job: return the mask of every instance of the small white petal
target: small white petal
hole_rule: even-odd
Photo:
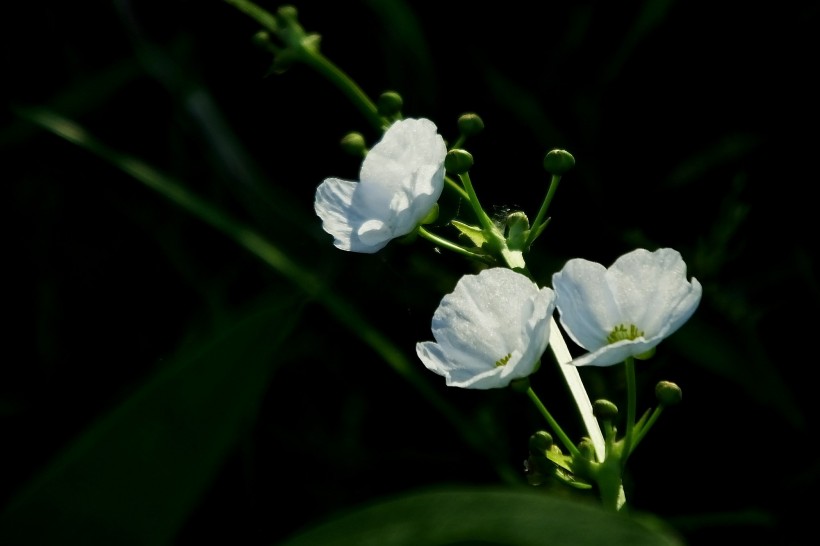
[[[475,275],[466,275],[460,279],[452,293],[445,296],[433,316],[432,329],[436,342],[422,342],[417,344],[417,354],[428,369],[445,377],[448,385],[465,388],[484,389],[507,386],[511,380],[528,376],[534,371],[549,341],[549,324],[554,305],[554,293],[548,288],[540,288],[525,276],[506,268],[492,268]]]
[[[576,344],[588,350],[595,350],[607,344],[606,338],[611,328],[621,320],[620,311],[606,281],[606,269],[600,264],[583,259],[570,259],[561,270],[553,275],[552,283],[556,293],[556,306],[560,314],[559,320],[569,336]]]
[[[372,253],[382,249],[390,240],[411,233],[439,199],[444,185],[444,161],[446,146],[433,123],[424,119],[406,119],[394,123],[385,133],[381,141],[369,151],[363,162],[358,183],[331,178],[326,180],[317,188],[314,209],[323,222],[323,229],[334,236],[334,245],[341,249],[357,252]]]
[[[693,314],[701,299],[702,287],[696,279],[686,280],[686,266],[678,251],[666,248],[650,252],[644,249],[637,249],[620,257],[606,270],[599,264],[577,259],[570,260],[561,271],[552,276],[556,295],[556,302],[562,325],[572,339],[590,352],[572,361],[575,366],[589,365],[608,366],[647,352],[683,325]],[[635,340],[622,340],[610,344],[608,337],[616,326],[634,327],[642,333]]]

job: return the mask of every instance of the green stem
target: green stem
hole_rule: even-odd
[[[468,199],[479,221],[483,230],[487,233],[495,233],[497,229],[489,217],[481,206],[477,195],[471,182],[469,173],[458,174],[466,191]]]
[[[317,51],[308,50],[300,57],[303,61],[325,77],[345,94],[349,100],[353,103],[368,120],[375,129],[382,131],[386,128],[384,120],[379,114],[375,104],[351,78],[328,59]]]
[[[658,405],[653,411],[644,425],[639,428],[636,432],[633,441],[632,446],[630,451],[634,451],[637,447],[641,440],[645,437],[649,430],[654,424],[662,413],[664,405]]]
[[[492,259],[485,255],[476,253],[458,245],[431,232],[420,226],[418,232],[420,236],[432,242],[436,245],[467,257],[473,259],[481,261],[489,265],[495,262]]]
[[[445,182],[463,198],[468,201],[470,198],[469,194],[464,190],[464,188],[454,181],[452,178],[445,176]]]
[[[227,3],[232,5],[252,18],[265,28],[267,30],[272,33],[276,33],[280,30],[275,18],[272,14],[256,5],[253,3],[246,0],[225,0]]]
[[[621,463],[625,464],[634,445],[634,432],[636,413],[637,398],[636,391],[636,384],[635,365],[633,357],[628,357],[625,361],[625,366],[627,390],[627,405],[626,430],[624,439],[623,456]]]
[[[549,412],[531,387],[527,391],[528,396],[545,419],[553,431],[564,445],[568,452],[575,458],[583,458],[577,447],[572,442],[557,422]]]
[[[531,225],[531,230],[523,248],[528,249],[540,232],[539,226],[543,223],[545,217],[549,206],[557,190],[561,177],[560,175],[552,175],[550,184],[548,191],[535,219]]]

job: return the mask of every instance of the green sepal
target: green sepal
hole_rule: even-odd
[[[507,247],[511,250],[523,250],[530,232],[530,228],[528,219],[525,213],[519,211],[509,214],[506,219],[507,233]]]
[[[564,454],[557,449],[553,449],[546,452],[546,459],[553,464],[554,468],[553,476],[563,483],[574,488],[584,490],[592,489],[592,485],[586,482],[581,480],[574,475],[571,469],[571,465],[572,457]]]
[[[460,232],[471,240],[475,246],[480,248],[489,241],[481,228],[463,223],[456,220],[451,220],[451,224],[459,230]]]

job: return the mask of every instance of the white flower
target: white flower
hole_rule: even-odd
[[[343,250],[366,253],[375,253],[393,239],[411,233],[429,212],[440,197],[444,182],[444,159],[447,151],[443,138],[437,133],[436,126],[428,119],[406,119],[396,122],[388,128],[383,137],[366,155],[360,171],[359,182],[328,178],[316,189],[314,209],[322,221],[324,230],[334,236],[334,245]]]
[[[622,362],[628,357],[641,356],[651,351],[664,339],[680,328],[691,316],[700,302],[702,291],[700,283],[693,277],[690,283],[686,278],[686,266],[677,250],[663,248],[652,252],[642,249],[637,249],[618,258],[610,268],[582,259],[570,259],[562,270],[553,275],[552,280],[561,324],[574,342],[590,352],[572,361],[575,366],[589,365],[608,366]]]
[[[418,356],[429,370],[446,377],[446,385],[465,388],[487,389],[507,386],[511,380],[528,376],[535,371],[548,344],[550,332],[550,321],[554,308],[554,292],[548,288],[540,288],[525,276],[506,268],[491,268],[474,275],[465,275],[458,282],[453,292],[444,296],[432,319],[432,332],[437,342],[419,342],[416,347]]]

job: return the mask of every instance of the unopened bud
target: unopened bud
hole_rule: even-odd
[[[605,420],[611,420],[618,416],[618,409],[616,405],[610,401],[605,399],[598,399],[593,404],[593,413],[598,419]]]
[[[453,149],[448,152],[445,157],[445,167],[447,171],[456,174],[462,174],[468,172],[473,165],[473,158],[471,154],[465,150],[461,149]]]
[[[458,128],[461,134],[466,137],[476,135],[484,129],[484,124],[482,119],[475,113],[465,113],[458,118]]]
[[[655,391],[656,397],[661,405],[666,406],[674,405],[680,403],[682,396],[682,391],[678,385],[672,382],[666,381],[660,381],[656,386]]]
[[[561,149],[554,149],[546,154],[543,165],[545,170],[549,173],[555,175],[562,175],[571,169],[572,169],[575,164],[575,158],[568,152]]]
[[[590,460],[595,460],[595,449],[593,444],[590,439],[585,437],[581,439],[577,445],[579,451],[584,458]]]
[[[530,453],[537,455],[543,455],[551,449],[553,445],[553,437],[546,431],[539,431],[530,436],[528,445]]]
[[[340,144],[344,151],[354,156],[361,157],[365,155],[367,151],[365,141],[363,135],[357,132],[350,132],[341,139]]]
[[[400,113],[403,105],[403,99],[396,91],[386,91],[379,96],[377,103],[377,109],[379,114],[385,117],[392,117],[395,115]]]

